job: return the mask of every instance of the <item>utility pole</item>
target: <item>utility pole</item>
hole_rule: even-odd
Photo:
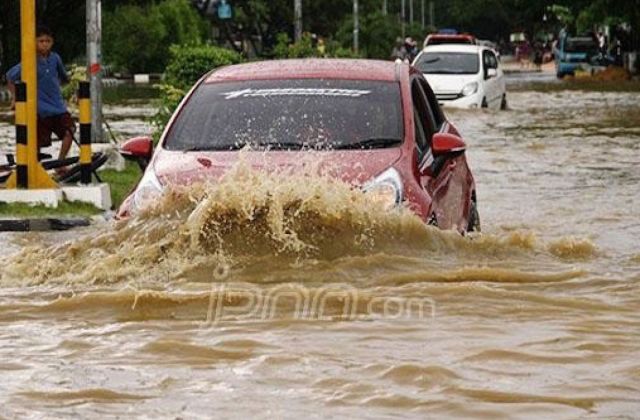
[[[424,30],[425,27],[425,0],[421,0],[421,25]]]
[[[354,0],[353,3],[354,26],[353,33],[353,48],[355,53],[357,54],[359,50],[359,19],[358,0]]]
[[[409,17],[410,24],[413,24],[414,18],[414,9],[413,4],[414,4],[413,0],[409,0],[409,11],[410,19]]]
[[[388,5],[387,0],[383,0],[382,13],[385,17],[387,15],[387,11],[388,7],[387,7]]]
[[[435,26],[434,7],[434,2],[430,0],[429,5],[430,23],[430,25],[433,29]]]
[[[87,72],[89,76],[91,95],[91,120],[92,142],[103,142],[102,99],[102,82],[101,51],[101,0],[86,0],[86,26],[87,48]]]
[[[405,19],[406,21],[405,14],[405,0],[401,0],[401,19],[402,35],[402,39],[403,37],[404,39],[406,30],[405,29]]]
[[[294,38],[295,42],[300,42],[302,37],[302,4],[301,0],[294,0]]]

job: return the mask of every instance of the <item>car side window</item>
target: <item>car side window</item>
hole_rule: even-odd
[[[445,121],[444,113],[443,113],[435,94],[425,79],[424,78],[419,81],[426,95],[427,103],[429,110],[429,115],[432,119],[435,132],[439,131],[442,125]]]
[[[430,143],[431,137],[434,133],[433,120],[429,112],[429,108],[426,101],[426,97],[418,78],[414,78],[412,82],[412,95],[414,119],[415,137],[416,143],[419,153],[419,158],[422,158],[430,148]]]
[[[428,149],[427,139],[424,127],[419,113],[414,107],[414,129],[416,142],[416,146],[418,150],[418,162],[420,162]]]
[[[483,51],[483,62],[485,70],[493,68],[493,69],[497,69],[498,65],[497,60],[493,52],[489,51],[490,50],[487,50]]]
[[[489,56],[489,60],[491,64],[491,68],[497,69],[498,67],[498,61],[495,55],[492,51],[488,51]]]

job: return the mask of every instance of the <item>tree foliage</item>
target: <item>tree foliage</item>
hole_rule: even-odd
[[[181,45],[175,45],[170,48],[170,60],[166,68],[165,79],[166,83],[178,88],[185,90],[192,86],[200,77],[212,69],[222,66],[240,63],[242,59],[241,55],[234,51],[228,49],[207,45],[199,45],[188,47]]]
[[[221,35],[211,40],[240,50],[248,45],[262,58],[276,55],[277,35],[283,32],[293,39],[293,0],[228,0],[234,9],[234,18],[228,22],[198,16],[190,0],[103,0],[103,58],[106,64],[112,63],[129,71],[162,71],[168,60],[168,47],[173,44],[192,44],[208,40],[212,28]],[[435,2],[435,27],[450,27],[476,34],[480,38],[506,40],[511,32],[526,32],[532,35],[540,31],[554,31],[567,24],[572,32],[580,32],[604,24],[628,23],[634,31],[636,49],[640,48],[640,0],[449,0]],[[405,33],[400,22],[402,0],[387,0],[387,15],[382,14],[383,0],[360,0],[360,53],[368,57],[387,58],[396,37],[406,35],[422,41],[427,31],[422,28],[422,1],[414,0],[414,21],[409,23],[409,0],[405,0]],[[38,21],[51,27],[56,36],[55,48],[67,62],[84,60],[86,36],[85,15],[86,0],[37,0]],[[346,52],[353,45],[353,0],[302,0],[303,14],[303,30],[323,37],[332,50]],[[3,73],[20,59],[19,0],[1,0],[0,28],[0,69]],[[431,19],[427,8],[425,15],[426,24]]]
[[[160,3],[147,6],[127,5],[120,6],[111,12],[107,12],[104,17],[103,34],[103,55],[105,61],[111,63],[120,69],[130,72],[163,72],[169,60],[169,49],[172,44],[199,44],[205,39],[206,31],[205,23],[185,0],[166,0]]]

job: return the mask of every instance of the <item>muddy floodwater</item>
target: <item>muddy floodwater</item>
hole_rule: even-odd
[[[468,158],[475,175],[483,234],[467,238],[426,227],[406,212],[387,213],[347,187],[322,179],[260,175],[240,166],[222,183],[174,192],[155,207],[128,223],[110,223],[66,234],[0,235],[5,254],[0,265],[0,418],[84,417],[223,418],[636,418],[640,412],[640,94],[569,91],[543,93],[520,89],[509,96],[511,110],[503,112],[446,111],[468,142]]]

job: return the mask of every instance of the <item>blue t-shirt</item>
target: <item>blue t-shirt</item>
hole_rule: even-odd
[[[57,53],[51,52],[48,57],[37,56],[37,75],[38,79],[37,83],[38,97],[38,116],[43,118],[62,114],[67,112],[66,105],[62,96],[60,81],[67,82],[69,79],[61,59]],[[17,64],[8,71],[6,75],[8,80],[14,83],[21,79],[21,65]]]

